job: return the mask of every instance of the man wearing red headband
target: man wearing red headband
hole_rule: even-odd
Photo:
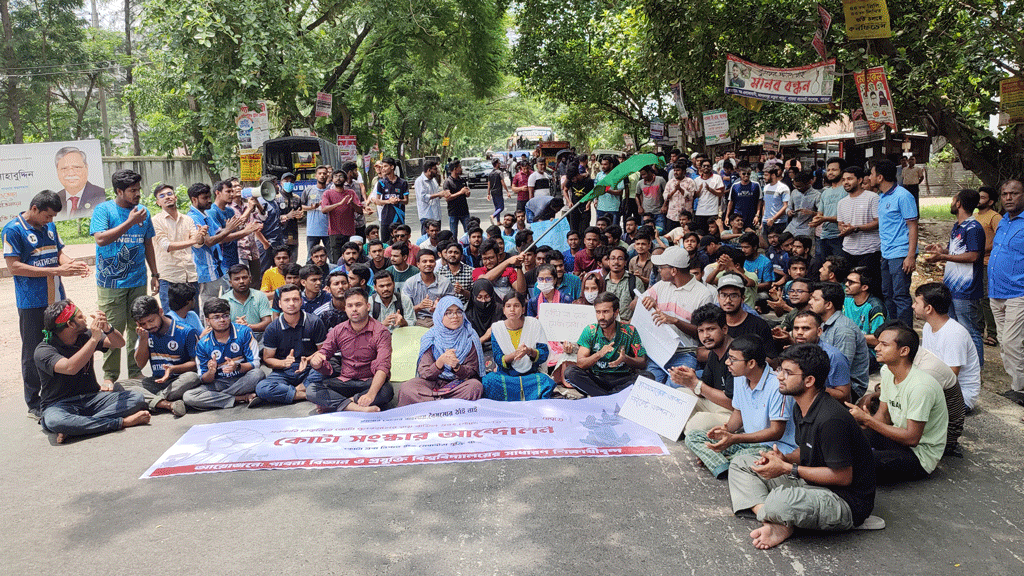
[[[121,333],[111,327],[104,313],[95,311],[88,319],[70,300],[61,300],[45,308],[43,320],[43,341],[36,349],[34,357],[41,381],[42,424],[45,431],[57,434],[56,443],[61,443],[68,437],[106,432],[148,423],[150,419],[146,401],[142,393],[135,391],[101,391],[93,367],[94,352],[124,347],[125,341]]]

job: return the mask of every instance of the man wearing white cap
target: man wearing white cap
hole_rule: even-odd
[[[652,263],[662,269],[662,278],[670,278],[658,282],[648,289],[642,301],[643,306],[652,311],[654,322],[659,325],[668,324],[680,339],[675,353],[663,367],[648,358],[647,370],[653,374],[656,380],[663,383],[669,382],[669,377],[665,370],[672,367],[683,365],[696,369],[697,362],[694,352],[699,345],[697,338],[697,328],[691,322],[691,316],[694,310],[707,303],[713,302],[712,292],[689,273],[689,255],[682,246],[671,246],[661,254],[652,256]]]

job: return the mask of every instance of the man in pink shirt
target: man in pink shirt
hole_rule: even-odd
[[[322,197],[320,211],[328,216],[329,258],[331,262],[337,262],[341,255],[341,248],[355,232],[355,217],[362,211],[363,203],[356,180],[357,174],[357,165],[353,162],[346,162],[341,169],[344,174],[344,183],[339,187],[328,188]]]

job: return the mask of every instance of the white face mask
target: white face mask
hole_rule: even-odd
[[[546,293],[550,291],[554,288],[554,281],[538,281],[536,285],[538,289],[541,293]]]
[[[599,293],[600,292],[594,291],[588,291],[584,292],[584,296],[588,303],[594,303]]]

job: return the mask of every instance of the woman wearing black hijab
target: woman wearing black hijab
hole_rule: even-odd
[[[491,282],[482,278],[472,283],[470,298],[466,312],[466,316],[479,338],[485,349],[489,348],[491,339],[491,327],[493,323],[503,319],[502,307]]]

